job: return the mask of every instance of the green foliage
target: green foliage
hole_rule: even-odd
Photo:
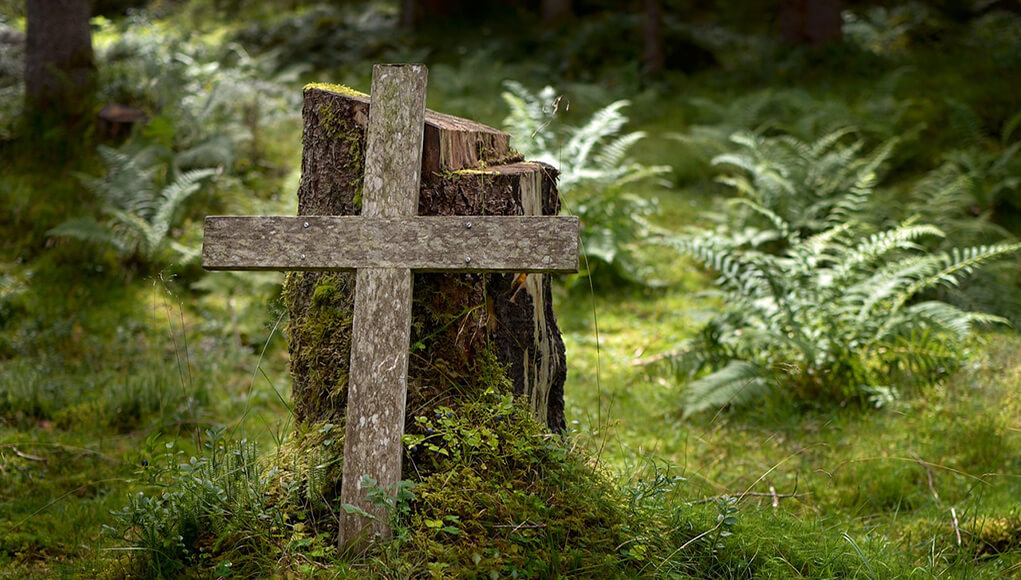
[[[187,566],[198,566],[205,569],[233,568],[232,573],[249,576],[260,573],[259,563],[268,564],[272,552],[271,531],[283,527],[283,513],[267,509],[268,484],[273,475],[261,467],[255,445],[245,440],[231,441],[220,431],[206,430],[205,453],[185,459],[184,450],[176,449],[173,441],[161,445],[157,436],[150,436],[141,454],[141,467],[136,473],[147,490],[129,497],[129,504],[114,514],[114,525],[106,527],[109,534],[134,546],[134,556],[125,571],[127,577],[174,578]],[[267,558],[245,558],[242,565],[235,568],[230,559],[235,551],[250,553],[265,552]],[[216,543],[207,544],[212,537]]]
[[[464,577],[496,575],[518,577],[573,575],[587,569],[618,577],[629,567],[614,548],[621,543],[620,526],[624,516],[617,508],[612,485],[530,416],[529,410],[509,393],[509,385],[494,356],[488,353],[479,371],[491,384],[481,395],[427,409],[408,426],[403,441],[408,451],[409,473],[415,473],[415,498],[403,520],[397,547],[406,563],[427,562],[432,575]],[[376,562],[368,568],[382,572]]]
[[[268,369],[241,355],[267,331],[268,281],[207,277],[180,299],[196,364],[173,364],[186,348],[146,331],[148,279],[105,275],[115,259],[68,243],[44,245],[43,231],[99,208],[68,174],[72,168],[99,176],[102,159],[88,151],[63,165],[24,162],[40,155],[17,141],[12,117],[20,107],[20,78],[0,77],[0,140],[10,140],[0,156],[0,216],[8,259],[0,269],[0,574],[18,578],[99,577],[104,571],[145,578],[160,570],[134,534],[98,537],[112,510],[140,489],[153,501],[135,513],[165,554],[167,574],[203,577],[473,577],[477,576],[721,578],[1004,577],[1018,574],[1019,377],[1017,333],[996,332],[944,387],[896,401],[893,388],[909,388],[913,376],[869,393],[888,407],[875,413],[830,406],[805,410],[771,400],[736,414],[680,420],[671,408],[673,390],[632,360],[661,354],[715,314],[719,300],[699,293],[707,278],[686,261],[660,260],[654,266],[678,283],[663,289],[621,288],[598,295],[599,341],[593,335],[588,300],[560,300],[558,313],[570,356],[568,412],[575,425],[566,442],[495,417],[502,395],[477,405],[441,400],[412,412],[431,421],[431,427],[413,421],[408,433],[424,437],[405,465],[404,476],[418,480],[421,463],[450,461],[439,449],[471,465],[430,478],[405,505],[397,540],[359,561],[338,557],[332,528],[342,425],[309,425],[308,445],[272,455],[281,476],[268,484],[262,518],[241,517],[251,529],[204,534],[182,549],[174,517],[194,510],[215,523],[237,500],[162,499],[163,492],[189,488],[176,464],[196,452],[169,459],[143,440],[150,429],[190,431],[198,424],[237,424],[236,403],[254,404],[246,424],[264,440],[288,428],[283,348],[270,348]],[[93,20],[105,101],[137,105],[150,116],[129,150],[162,146],[154,193],[188,170],[222,166],[214,200],[189,197],[191,216],[175,216],[169,238],[186,245],[196,239],[197,201],[251,213],[290,213],[290,201],[248,192],[279,191],[283,175],[297,167],[298,122],[275,130],[265,122],[296,116],[298,85],[282,108],[277,65],[322,67],[341,81],[369,68],[353,59],[399,54],[395,61],[430,59],[433,106],[485,122],[499,121],[498,80],[517,77],[542,86],[552,76],[603,80],[599,86],[571,86],[575,110],[625,97],[636,103],[630,115],[651,134],[687,123],[688,147],[663,147],[652,139],[638,140],[627,154],[647,163],[704,161],[691,176],[674,171],[686,189],[660,198],[667,214],[647,216],[658,224],[692,220],[715,171],[735,176],[733,165],[708,162],[734,148],[728,137],[739,130],[763,138],[789,132],[809,146],[840,127],[861,127],[827,150],[830,156],[862,137],[867,143],[901,140],[887,161],[893,187],[873,192],[840,241],[850,247],[904,225],[930,224],[944,233],[909,240],[937,254],[966,246],[992,245],[1005,236],[976,213],[1012,230],[1016,153],[1007,154],[1018,134],[1015,70],[1021,69],[1020,17],[985,1],[972,6],[985,14],[953,25],[930,18],[940,9],[913,3],[873,16],[869,7],[851,12],[872,25],[882,54],[864,53],[853,30],[844,46],[809,52],[780,48],[764,2],[675,7],[688,23],[673,22],[717,55],[721,67],[690,75],[670,72],[645,92],[637,92],[638,16],[591,5],[566,30],[535,36],[533,28],[498,24],[442,36],[440,45],[408,50],[393,28],[395,3],[370,2],[330,8],[230,1],[154,4],[153,21],[137,13],[119,22]],[[908,301],[905,308],[933,300],[1009,316],[1001,307],[1015,295],[1016,263],[989,263],[956,286],[939,285]],[[770,236],[765,214],[736,206],[749,236],[742,248],[787,257],[786,238]],[[327,287],[317,293],[319,326],[306,336],[345,334]],[[145,478],[124,479],[139,464],[138,449],[170,487],[145,487]],[[19,47],[0,57],[0,70],[20,68]],[[925,252],[911,247],[891,250],[886,257],[923,259]],[[24,2],[7,1],[0,13],[23,16]],[[194,479],[224,486],[204,467]],[[802,241],[830,228],[823,212],[819,231],[800,232]],[[174,167],[172,157],[195,148],[195,156]],[[644,451],[657,457],[649,468],[634,461]],[[528,31],[517,45],[500,36]],[[253,373],[276,389],[255,389]],[[605,246],[631,253],[635,243]],[[363,27],[356,16],[377,11]]]
[[[228,173],[248,169],[261,162],[269,145],[264,134],[267,128],[284,121],[292,121],[298,108],[297,69],[276,72],[272,60],[252,57],[240,44],[211,45],[197,38],[136,16],[98,55],[101,90],[107,100],[133,105],[150,114],[141,133],[146,141],[175,151],[175,163],[182,169],[220,166]],[[116,27],[107,21],[100,21],[105,27],[100,34],[113,33]]]
[[[102,146],[98,149],[107,166],[107,175],[104,180],[82,176],[82,181],[101,201],[101,212],[107,217],[103,223],[87,217],[68,221],[48,232],[53,236],[65,237],[112,246],[120,258],[137,258],[146,263],[157,263],[168,258],[169,250],[186,260],[197,258],[197,251],[180,244],[170,236],[171,228],[185,201],[199,190],[203,181],[219,174],[221,170],[212,168],[183,171],[174,169],[173,165],[163,165],[157,157],[158,149],[152,146],[144,148],[133,153]]]
[[[8,25],[5,16],[0,16],[0,141],[11,137],[13,133],[24,102],[24,82],[23,78],[24,56],[24,35]]]
[[[713,165],[726,165],[743,171],[719,177],[719,181],[735,189],[740,196],[735,201],[736,208],[731,219],[736,219],[735,228],[748,227],[752,221],[765,217],[773,227],[764,229],[767,236],[772,229],[782,238],[795,229],[794,235],[804,235],[822,231],[829,225],[852,219],[867,209],[866,205],[875,190],[878,170],[891,153],[894,142],[888,142],[868,154],[860,154],[864,142],[859,139],[848,145],[843,140],[854,131],[839,128],[810,144],[789,136],[764,138],[745,133],[735,133],[730,140],[739,147],[736,151],[722,154],[713,159]]]
[[[896,90],[905,75],[904,71],[894,71],[878,81],[876,94],[860,101],[835,99],[830,96],[820,97],[802,88],[770,88],[747,91],[726,99],[694,97],[689,100],[698,121],[681,133],[669,133],[668,137],[683,144],[685,155],[694,157],[707,165],[717,156],[732,150],[731,136],[737,133],[748,133],[760,136],[787,134],[803,141],[812,141],[851,126],[859,128],[862,134],[886,142],[896,138],[900,141],[913,140],[922,127],[909,114],[912,104],[909,99],[898,98]]]
[[[28,425],[41,421],[50,422],[67,429],[101,425],[117,432],[127,432],[147,423],[153,416],[160,422],[189,422],[194,420],[198,407],[208,402],[209,394],[205,384],[191,384],[178,374],[176,365],[150,365],[143,369],[134,369],[127,375],[120,368],[96,373],[84,380],[73,370],[61,369],[59,363],[47,360],[27,360],[0,364],[0,410],[10,423]]]
[[[568,212],[581,218],[583,233],[583,248],[591,269],[597,260],[611,266],[614,271],[636,281],[641,281],[634,255],[635,248],[650,234],[643,219],[656,213],[656,199],[640,196],[628,191],[636,182],[656,178],[669,170],[664,166],[647,166],[627,157],[631,148],[646,136],[643,132],[620,133],[627,122],[622,110],[629,102],[617,101],[599,110],[581,127],[562,127],[559,122],[560,107],[567,107],[568,103],[549,86],[535,95],[519,83],[508,81],[503,97],[511,111],[504,124],[516,148],[529,160],[544,162],[556,167],[560,173],[559,184],[563,202]]]
[[[893,56],[904,52],[910,47],[913,36],[920,36],[936,27],[935,17],[928,6],[919,2],[910,2],[894,7],[873,6],[857,13],[853,11],[845,11],[843,31],[845,40],[863,50],[884,56]]]
[[[235,34],[236,41],[265,55],[282,66],[297,62],[303,63],[316,70],[331,69],[355,63],[378,61],[386,52],[402,48],[401,37],[396,34],[397,12],[390,3],[360,2],[341,5],[318,4],[306,10],[286,13],[270,20],[249,25]]]
[[[685,414],[746,402],[776,387],[795,400],[862,399],[870,394],[877,405],[905,386],[929,382],[956,367],[964,354],[960,346],[976,324],[1004,322],[1001,317],[965,311],[939,300],[916,300],[926,290],[955,286],[985,264],[1021,250],[1019,242],[928,252],[922,240],[945,235],[938,227],[910,220],[885,228],[861,220],[873,193],[876,168],[889,151],[888,145],[869,155],[858,156],[860,145],[834,147],[844,132],[837,132],[811,145],[786,137],[763,139],[739,134],[735,140],[745,151],[718,157],[716,162],[736,166],[752,177],[741,174],[721,178],[743,195],[733,201],[736,210],[725,225],[686,237],[666,237],[667,242],[715,271],[727,307],[695,339],[689,340],[672,360],[681,374],[696,379],[686,387]]]

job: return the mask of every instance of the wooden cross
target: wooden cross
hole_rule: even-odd
[[[365,510],[372,518],[341,511],[340,543],[343,547],[362,543],[369,532],[387,538],[391,532],[386,511],[369,503],[359,485],[366,474],[376,480],[377,485],[393,493],[401,477],[412,298],[412,270],[454,272],[576,272],[578,264],[579,220],[575,217],[529,216],[417,216],[424,123],[427,70],[424,65],[376,65],[373,70],[361,216],[254,217],[216,216],[206,217],[202,263],[208,270],[357,270],[349,376],[341,501]]]

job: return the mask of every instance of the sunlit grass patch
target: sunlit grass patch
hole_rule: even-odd
[[[582,300],[571,302],[562,320],[578,372],[570,376],[569,401],[586,412],[579,419],[577,437],[611,469],[630,475],[650,456],[669,462],[684,479],[673,496],[677,506],[727,494],[743,498],[741,514],[786,514],[803,522],[826,522],[812,533],[858,557],[842,534],[886,548],[873,567],[909,565],[936,575],[969,573],[979,577],[997,577],[1021,559],[1021,546],[1006,547],[1021,492],[1021,442],[1018,419],[1021,338],[1011,330],[983,334],[970,362],[948,379],[881,410],[842,408],[838,406],[798,407],[780,397],[769,397],[753,408],[681,419],[680,387],[630,364],[639,345],[655,353],[671,333],[690,332],[693,322],[675,314],[693,308],[689,295],[638,291],[617,303],[601,298],[596,300],[601,342],[598,391],[595,380],[594,332]],[[775,541],[777,528],[760,523],[735,528],[734,549],[761,541]],[[811,549],[793,542],[780,544],[792,551]],[[986,535],[997,549],[976,547]],[[653,313],[674,312],[673,317],[651,317]],[[603,412],[601,423],[593,409],[599,404]],[[983,528],[985,521],[999,522]]]

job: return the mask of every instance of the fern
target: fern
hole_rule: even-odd
[[[877,393],[893,393],[898,386],[930,381],[960,363],[963,351],[959,346],[978,325],[1007,323],[1003,317],[975,312],[922,295],[937,288],[954,287],[996,260],[1021,253],[1021,242],[932,250],[931,240],[942,241],[946,233],[937,226],[910,219],[891,227],[881,227],[882,220],[871,221],[868,209],[877,181],[877,172],[890,153],[892,143],[866,152],[860,142],[846,143],[852,132],[841,130],[808,144],[789,137],[763,138],[741,132],[732,138],[737,150],[717,157],[717,162],[739,173],[722,177],[742,195],[730,205],[736,215],[713,230],[703,230],[683,237],[662,233],[661,241],[714,270],[727,307],[696,339],[684,343],[669,359],[674,370],[689,380],[684,397],[685,415],[720,406],[744,403],[772,389],[781,387],[797,398],[856,399],[864,402]]]
[[[724,368],[689,384],[685,400],[685,417],[695,413],[732,404],[741,404],[764,394],[768,387],[767,376],[763,370],[753,363],[733,359]]]
[[[753,212],[766,216],[775,226],[777,217],[794,230],[805,233],[817,232],[844,221],[861,211],[869,202],[874,193],[878,172],[893,150],[896,141],[889,141],[862,156],[863,140],[846,141],[856,133],[852,129],[842,128],[825,135],[813,142],[804,142],[790,136],[764,138],[743,131],[733,135],[730,140],[738,146],[737,150],[713,158],[713,165],[740,169],[743,173],[722,176],[719,181],[734,188],[751,203],[748,208],[759,207]],[[748,215],[737,213],[730,218],[737,218],[741,226],[751,224]]]
[[[186,260],[194,260],[198,253],[172,240],[169,235],[170,229],[176,215],[185,201],[200,189],[205,181],[220,173],[220,169],[207,168],[181,172],[157,191],[157,179],[161,174],[174,173],[159,157],[156,147],[146,147],[132,153],[100,146],[99,151],[107,166],[106,179],[80,175],[80,181],[100,199],[102,222],[92,218],[78,218],[64,223],[48,232],[50,236],[71,238],[112,247],[120,258],[136,257],[146,262],[158,261],[167,251]]]
[[[647,166],[627,158],[629,150],[646,136],[641,132],[621,133],[628,120],[622,112],[628,101],[617,101],[599,110],[581,127],[562,127],[555,117],[568,107],[550,86],[534,94],[518,82],[506,81],[503,98],[510,111],[503,123],[517,148],[526,158],[547,163],[558,169],[560,190],[568,210],[580,217],[583,225],[584,252],[591,267],[598,261],[611,266],[615,272],[632,280],[644,282],[633,255],[635,247],[650,234],[651,227],[645,219],[656,211],[656,201],[627,191],[635,182],[658,178],[670,169],[664,166]]]

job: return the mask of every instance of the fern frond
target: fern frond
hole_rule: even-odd
[[[852,135],[858,133],[857,129],[849,126],[845,126],[834,130],[815,141],[806,151],[806,156],[811,157],[819,157],[832,147],[839,143],[839,141],[848,135]]]
[[[859,305],[855,318],[856,324],[863,325],[867,321],[873,319],[878,305],[883,304],[883,311],[891,315],[899,312],[899,307],[895,308],[893,306],[899,293],[918,280],[930,275],[939,269],[940,261],[937,255],[911,255],[888,263],[870,273],[866,273],[847,289],[843,299],[849,304]]]
[[[621,109],[629,104],[625,99],[610,104],[596,112],[585,126],[571,130],[571,135],[565,146],[565,153],[574,166],[588,166],[590,156],[596,145],[609,135],[617,134],[626,122],[626,118],[620,113]]]
[[[976,268],[987,262],[1021,251],[1021,242],[964,248],[954,248],[948,253],[943,253],[935,257],[943,267],[931,275],[920,279],[903,291],[894,301],[894,310],[898,309],[908,300],[924,290],[940,285],[956,286],[961,276],[967,276],[974,272]]]
[[[896,228],[875,233],[862,240],[858,244],[839,255],[838,264],[835,268],[838,281],[846,280],[854,269],[870,264],[896,250],[921,250],[922,248],[915,241],[924,236],[943,237],[943,233],[939,228],[929,225],[903,225]]]
[[[732,206],[743,206],[760,215],[768,220],[778,232],[781,237],[787,237],[790,233],[790,225],[781,217],[768,208],[757,202],[748,198],[735,198],[728,201]]]
[[[670,172],[671,168],[665,165],[647,166],[636,163],[631,163],[622,168],[621,175],[614,179],[611,185],[618,188],[634,182],[650,179],[661,176]]]
[[[957,338],[962,340],[971,334],[974,323],[987,325],[1000,324],[1008,325],[1009,321],[1004,318],[989,314],[974,312],[967,312],[944,302],[936,301],[925,301],[910,306],[905,309],[906,314],[915,320],[924,320],[934,327],[953,333]]]
[[[219,170],[211,169],[200,169],[186,172],[181,175],[172,183],[167,186],[161,191],[159,204],[151,221],[150,240],[150,248],[156,248],[166,235],[175,212],[186,199],[199,190],[202,181],[217,174]]]
[[[119,235],[109,228],[91,218],[78,218],[66,222],[48,231],[47,236],[74,238],[85,242],[109,245],[113,247],[119,256],[127,255],[131,248],[131,240]]]
[[[930,327],[908,327],[907,332],[894,337],[876,350],[879,358],[891,366],[887,375],[894,376],[899,374],[911,377],[924,377],[953,367],[961,355],[944,333]]]
[[[234,141],[229,135],[219,134],[210,137],[177,154],[174,159],[175,166],[179,169],[218,167],[230,168],[234,162]]]
[[[987,138],[981,118],[972,108],[963,102],[956,99],[946,99],[946,104],[949,110],[949,116],[950,126],[962,142],[976,146],[982,146]]]
[[[709,375],[688,384],[684,402],[684,417],[712,408],[717,408],[732,404],[738,404],[760,396],[768,390],[769,386],[766,373],[756,364],[734,359],[723,368]]]
[[[860,178],[875,180],[875,175],[877,175],[881,166],[887,161],[900,141],[900,139],[895,137],[887,140],[874,149],[870,155],[856,168],[855,172]]]
[[[857,225],[853,223],[844,223],[818,233],[792,246],[789,253],[802,259],[807,258],[819,258],[833,253],[832,258],[838,262],[839,268],[842,252],[846,246],[838,241]]]
[[[726,153],[714,157],[711,161],[712,166],[727,165],[731,165],[735,167],[749,172],[754,174],[757,167],[754,160],[744,154],[730,153]]]
[[[154,236],[151,224],[143,218],[137,214],[114,208],[105,208],[103,213],[106,213],[119,225],[123,227],[123,231],[130,232],[128,235],[136,241],[136,248],[141,243],[141,253],[147,258],[151,257],[155,250],[159,240]]]
[[[628,152],[633,145],[646,137],[646,133],[641,131],[637,131],[620,136],[610,141],[603,146],[598,154],[594,158],[597,165],[602,168],[607,169],[613,168],[621,164],[624,160]]]

